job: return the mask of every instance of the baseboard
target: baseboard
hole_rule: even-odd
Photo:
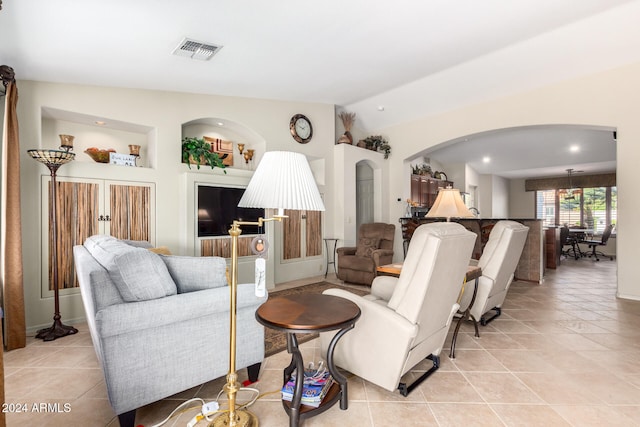
[[[640,296],[636,295],[632,295],[622,294],[618,292],[616,294],[617,299],[618,298],[625,299],[629,300],[640,301]]]

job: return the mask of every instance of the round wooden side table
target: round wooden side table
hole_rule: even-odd
[[[304,373],[304,364],[295,333],[315,333],[339,330],[332,339],[328,348],[326,359],[328,369],[336,384],[332,385],[319,407],[315,408],[301,404],[303,381],[296,381],[292,402],[283,400],[283,406],[290,419],[290,427],[297,427],[300,420],[316,415],[330,408],[339,400],[341,409],[346,410],[348,406],[347,385],[347,379],[337,369],[333,362],[333,353],[338,340],[354,326],[361,313],[359,307],[354,303],[344,298],[328,295],[307,293],[269,299],[256,310],[256,319],[264,326],[287,333],[287,350],[292,356],[291,362],[284,370],[283,385],[289,381],[294,370],[299,373]],[[296,379],[302,377],[298,373]]]

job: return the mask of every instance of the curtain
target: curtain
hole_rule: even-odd
[[[0,270],[2,285],[2,299],[4,311],[5,333],[5,344],[7,350],[25,347],[26,343],[26,335],[24,303],[21,227],[20,192],[20,153],[17,111],[18,92],[15,80],[11,79],[6,87],[4,127],[2,146],[2,191],[1,210]]]

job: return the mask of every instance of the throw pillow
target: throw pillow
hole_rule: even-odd
[[[176,287],[165,265],[159,256],[145,249],[131,246],[110,236],[99,235],[101,236],[92,236],[85,241],[84,245],[98,263],[106,269],[124,301],[131,302],[148,300],[176,294]]]
[[[171,255],[171,253],[168,247],[166,246],[159,246],[161,247],[156,247],[148,248],[146,249],[154,253],[161,255]]]
[[[380,239],[376,238],[372,238],[360,237],[356,249],[356,256],[365,257],[371,257],[374,250],[378,249],[380,241]]]
[[[227,265],[225,259],[220,257],[200,257],[178,256],[170,256],[162,255],[160,257],[164,261],[171,276],[176,284],[178,293],[184,293],[219,287],[227,285],[226,270]]]

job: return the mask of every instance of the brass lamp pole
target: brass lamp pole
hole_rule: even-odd
[[[236,410],[236,397],[237,393],[240,389],[240,385],[237,380],[236,361],[237,290],[238,282],[238,239],[242,231],[240,225],[256,225],[261,227],[264,222],[276,221],[280,221],[287,216],[281,215],[277,215],[269,219],[258,218],[257,222],[242,221],[234,220],[232,225],[228,232],[232,239],[231,252],[230,316],[230,348],[229,371],[227,375],[227,383],[223,386],[228,398],[229,412],[216,417],[213,422],[209,424],[209,427],[258,427],[258,419],[254,414],[246,410]]]
[[[76,154],[69,152],[69,146],[63,146],[64,150],[58,150],[36,149],[28,150],[28,154],[36,160],[44,164],[49,169],[51,177],[50,204],[51,238],[52,243],[50,246],[52,267],[54,298],[54,309],[53,324],[51,327],[42,329],[38,331],[36,337],[45,341],[51,341],[64,336],[77,333],[77,329],[71,326],[64,325],[61,321],[59,302],[59,296],[57,240],[57,189],[56,174],[59,167],[73,160]]]
[[[325,211],[324,205],[307,159],[302,153],[271,151],[264,154],[238,205],[239,207],[273,209],[278,209],[277,214],[267,219],[259,218],[257,222],[239,221],[235,219],[229,231],[232,241],[231,256],[230,317],[230,347],[229,370],[224,390],[228,396],[229,410],[215,418],[208,427],[258,427],[258,418],[248,410],[236,410],[236,396],[241,387],[237,380],[236,365],[236,323],[238,272],[238,239],[242,231],[240,225],[253,225],[262,226],[264,222],[275,221],[283,221],[285,209],[298,210]]]

